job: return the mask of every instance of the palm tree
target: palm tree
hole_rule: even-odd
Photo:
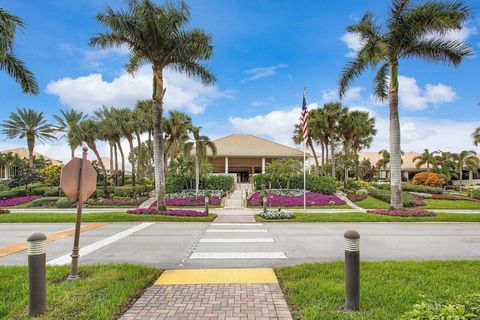
[[[312,141],[312,134],[311,129],[313,129],[313,127],[311,124],[311,120],[309,120],[308,124],[309,130],[309,134],[307,140],[307,145],[310,149],[312,152],[315,162],[315,171],[318,175],[319,171],[319,167],[320,168],[317,155]],[[294,131],[294,133],[292,137],[293,142],[297,145],[299,145],[304,141],[302,128],[300,124],[295,124]]]
[[[26,138],[29,155],[29,168],[33,170],[33,155],[35,144],[37,140],[41,142],[56,140],[55,134],[55,127],[50,124],[45,118],[43,112],[38,112],[33,109],[17,108],[17,112],[11,112],[8,120],[5,120],[2,124],[3,129],[2,133],[6,135],[8,139],[13,139],[17,138],[21,139]]]
[[[165,173],[167,173],[167,159],[173,160],[175,156],[180,151],[179,144],[188,140],[188,132],[192,126],[192,119],[186,114],[182,112],[176,111],[170,111],[168,117],[164,123],[164,131],[166,135],[167,147],[165,151]]]
[[[455,153],[451,155],[453,160],[456,161],[456,167],[458,174],[459,181],[459,185],[460,191],[462,187],[463,170],[466,169],[475,173],[479,172],[478,171],[479,160],[476,155],[476,152],[472,150],[464,150],[459,153]]]
[[[123,108],[119,109],[113,109],[115,121],[120,131],[121,136],[127,139],[129,146],[131,154],[129,158],[131,164],[132,170],[132,186],[136,186],[136,171],[135,167],[136,159],[134,151],[133,139],[136,129],[137,124],[134,117],[134,113],[131,109],[127,108]]]
[[[82,112],[79,112],[73,109],[68,110],[60,109],[60,115],[53,115],[53,117],[57,122],[57,130],[65,134],[61,137],[66,137],[69,146],[71,150],[71,158],[74,158],[76,148],[81,146],[82,142],[81,137],[78,133],[78,124],[87,118],[87,115]]]
[[[384,149],[382,151],[381,149],[378,153],[381,157],[381,159],[377,161],[376,165],[378,168],[382,168],[385,170],[387,166],[390,162],[390,154],[388,150]]]
[[[430,170],[430,164],[431,164],[435,161],[434,154],[429,152],[429,150],[428,149],[424,149],[423,153],[420,155],[413,158],[413,162],[415,163],[416,161],[416,167],[417,169],[426,164],[426,171],[429,172]]]
[[[5,71],[21,86],[23,92],[26,93],[37,95],[39,94],[39,89],[35,78],[33,74],[17,56],[13,53],[13,49],[15,34],[17,30],[24,30],[25,26],[21,18],[10,13],[1,7],[0,10],[0,70]]]
[[[216,148],[215,144],[211,141],[209,137],[204,135],[200,135],[200,131],[201,127],[193,127],[189,130],[192,134],[192,141],[186,143],[184,147],[185,154],[190,154],[195,147],[195,153],[194,157],[195,161],[195,184],[196,196],[199,192],[200,170],[200,166],[207,158],[207,153],[209,148],[214,158],[216,154]]]
[[[480,145],[480,127],[477,127],[472,135],[473,140],[473,144],[476,146]]]
[[[211,58],[213,51],[210,35],[206,34],[200,29],[185,30],[190,18],[190,11],[185,2],[181,1],[176,4],[169,2],[163,6],[158,6],[149,0],[127,0],[126,11],[114,11],[111,7],[107,7],[106,12],[97,15],[97,20],[108,28],[107,33],[101,33],[90,40],[90,45],[103,48],[125,45],[132,51],[126,68],[128,72],[133,73],[139,70],[141,66],[148,63],[152,65],[153,73],[153,117],[155,185],[157,196],[157,210],[165,211],[165,187],[163,137],[163,101],[165,92],[163,75],[165,68],[169,67],[193,77],[199,77],[205,85],[215,82],[215,77],[206,67],[204,63]]]
[[[332,169],[331,174],[334,178],[336,174],[335,143],[338,139],[339,134],[340,130],[340,124],[343,118],[347,113],[347,108],[343,107],[341,103],[328,103],[323,106],[324,114],[324,119],[326,127],[325,129],[328,134],[330,143],[331,161]]]
[[[153,101],[151,100],[139,100],[136,104],[135,110],[138,115],[142,120],[143,128],[144,132],[147,132],[148,136],[147,141],[147,147],[148,153],[147,151],[148,156],[147,161],[150,166],[151,162],[151,158],[153,157],[152,147],[153,121],[152,115]]]
[[[398,69],[399,61],[404,58],[422,58],[428,61],[442,61],[458,67],[464,57],[473,54],[473,50],[461,41],[443,37],[445,33],[454,30],[460,30],[469,17],[472,10],[461,0],[443,1],[429,0],[419,4],[411,0],[392,0],[392,5],[389,11],[386,26],[379,25],[371,13],[366,13],[358,24],[350,26],[346,30],[359,35],[362,45],[355,57],[342,72],[339,85],[339,96],[343,97],[351,83],[367,69],[373,69],[380,66],[375,79],[375,95],[378,100],[389,101],[390,123],[391,183],[391,207],[395,209],[404,209],[401,197],[401,183],[400,128],[398,112]]]

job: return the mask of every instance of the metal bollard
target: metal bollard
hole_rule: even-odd
[[[46,308],[46,241],[47,237],[42,233],[34,233],[27,239],[27,243],[29,278],[29,315],[34,316],[42,314]]]
[[[266,213],[267,211],[267,198],[265,195],[263,198],[263,213]]]
[[[209,213],[209,197],[207,196],[203,199],[205,199],[205,209],[207,216]]]
[[[354,230],[349,230],[344,233],[345,243],[345,311],[358,311],[360,308],[360,262],[359,255],[360,234]]]

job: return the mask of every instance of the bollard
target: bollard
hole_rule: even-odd
[[[205,209],[207,216],[209,213],[209,198],[207,195],[205,198]]]
[[[345,243],[345,311],[358,311],[360,308],[360,267],[359,250],[360,234],[354,230],[349,230],[344,233]]]
[[[266,213],[267,211],[267,198],[265,195],[263,198],[263,212]]]
[[[46,308],[46,236],[42,233],[33,233],[27,240],[28,263],[29,283],[29,315],[34,316],[42,314]]]

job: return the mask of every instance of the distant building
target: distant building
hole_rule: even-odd
[[[28,159],[29,155],[28,150],[27,148],[21,147],[22,148],[17,148],[0,151],[0,154],[7,154],[12,153],[10,154],[16,155],[20,158],[23,158]],[[1,165],[0,168],[0,180],[6,180],[15,175],[15,172],[16,168],[8,165]],[[48,161],[53,165],[58,165],[62,164],[62,161],[56,160],[46,156],[34,151],[33,154],[36,157],[42,157]]]

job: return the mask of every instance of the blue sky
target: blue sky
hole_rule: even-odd
[[[167,89],[166,108],[182,110],[189,113],[197,124],[213,138],[236,132],[257,134],[283,143],[289,143],[293,124],[297,122],[303,86],[308,86],[307,101],[314,105],[338,99],[336,92],[339,73],[358,45],[358,41],[344,30],[346,26],[355,22],[368,10],[384,20],[389,0],[306,1],[198,0],[189,2],[192,13],[191,26],[200,27],[212,35],[216,53],[208,65],[218,78],[216,85],[205,89],[199,82],[173,72],[166,74]],[[128,56],[125,49],[101,50],[89,48],[87,44],[90,37],[103,29],[95,20],[95,15],[108,4],[118,9],[123,1],[97,1],[93,0],[59,1],[48,0],[38,1],[17,0],[3,2],[2,6],[23,18],[27,26],[27,30],[16,38],[16,54],[24,60],[37,77],[41,90],[39,97],[22,95],[18,85],[4,74],[0,74],[1,121],[18,107],[32,107],[42,111],[50,118],[61,107],[70,107],[90,112],[100,105],[133,106],[136,99],[150,97],[150,69],[144,68],[134,79],[122,70]],[[478,88],[478,72],[480,68],[480,58],[477,54],[466,59],[460,68],[455,69],[439,64],[432,64],[417,60],[400,62],[401,87],[402,147],[405,151],[419,151],[424,148],[456,150],[472,148],[470,134],[478,122],[480,94]],[[372,147],[372,151],[388,147],[388,110],[386,106],[375,103],[371,98],[372,73],[367,73],[354,83],[344,102],[349,107],[368,110],[376,117],[379,133]],[[477,4],[475,18],[462,31],[448,36],[463,39],[478,51],[480,50],[480,12]],[[70,153],[62,141],[38,146],[38,151],[63,160],[68,159]],[[1,141],[0,145],[2,149],[26,144],[22,141]],[[105,156],[108,148],[101,146]]]

